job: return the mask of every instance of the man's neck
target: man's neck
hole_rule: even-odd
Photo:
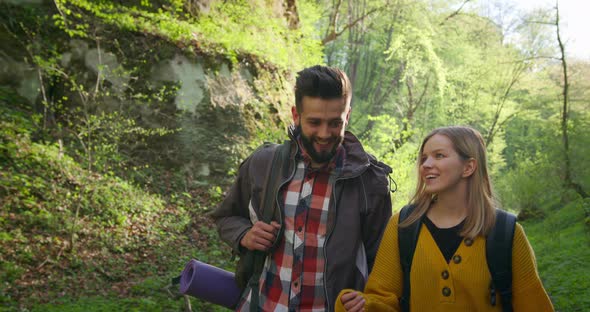
[[[316,162],[312,159],[310,162],[310,167],[313,169],[320,169],[327,166],[331,160],[327,162],[322,163],[318,163]]]

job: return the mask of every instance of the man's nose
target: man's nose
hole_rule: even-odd
[[[330,137],[330,132],[327,124],[325,124],[321,126],[320,125],[317,136],[322,139],[326,139]]]

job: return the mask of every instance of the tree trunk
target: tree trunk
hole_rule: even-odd
[[[289,29],[293,30],[299,28],[299,24],[300,22],[297,9],[296,0],[286,0],[284,3],[285,11],[284,15],[287,20],[289,27]]]
[[[565,186],[574,190],[583,197],[587,199],[588,195],[581,186],[574,182],[571,176],[571,164],[569,156],[569,148],[568,125],[569,83],[568,78],[567,65],[564,45],[561,38],[560,31],[559,9],[558,0],[556,0],[556,17],[555,22],[557,39],[560,51],[560,58],[563,74],[563,87],[562,96],[563,100],[561,125],[562,133],[562,139],[564,150],[564,160],[565,164],[564,173],[564,180]]]

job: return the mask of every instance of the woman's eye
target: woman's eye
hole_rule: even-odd
[[[435,158],[442,158],[445,156],[441,153],[437,153],[435,156],[437,157]]]

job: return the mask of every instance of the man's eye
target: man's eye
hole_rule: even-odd
[[[330,126],[334,128],[340,127],[342,125],[342,121],[334,121],[330,123]]]
[[[437,153],[435,156],[437,157],[435,158],[442,158],[445,156],[441,153]]]

